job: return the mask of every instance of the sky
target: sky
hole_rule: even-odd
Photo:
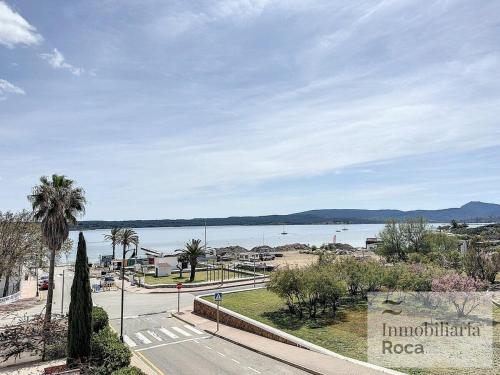
[[[241,215],[283,214],[321,208],[361,208],[430,209],[460,206],[472,200],[500,203],[500,1],[443,0],[439,1],[269,0],[143,0],[27,1],[0,0],[0,211],[29,209],[26,197],[42,175],[65,174],[85,189],[88,202],[85,220],[214,217]]]

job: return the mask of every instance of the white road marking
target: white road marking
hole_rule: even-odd
[[[134,347],[138,345],[132,340],[131,340],[129,336],[125,335],[123,336],[124,342],[130,347]]]
[[[192,336],[191,334],[185,331],[178,327],[170,327],[174,330],[187,337]]]
[[[261,372],[249,366],[247,368],[259,374],[261,373]]]
[[[232,358],[231,360],[236,363],[239,364],[241,363],[235,359]]]
[[[185,326],[184,324],[184,327],[193,332],[197,334],[202,334],[204,333],[194,327],[190,325],[186,324]]]
[[[205,346],[207,349],[211,350],[213,349],[209,346],[205,345]]]
[[[163,339],[153,331],[149,330],[146,332],[157,340],[159,341],[163,341]]]
[[[217,351],[217,352],[220,356],[225,357],[225,354],[222,353]]]
[[[143,333],[137,332],[139,333],[135,333],[135,336],[141,341],[145,344],[149,344],[152,343],[147,337],[142,334]]]
[[[199,341],[195,340],[192,340],[196,343],[199,344]]]
[[[186,339],[173,342],[165,343],[152,346],[135,350],[136,352],[140,352],[148,350],[153,349],[160,347],[178,344],[185,342],[194,341],[194,339],[192,338],[190,339]],[[211,337],[209,336],[205,336],[197,339],[207,339]]]
[[[163,328],[159,328],[160,331],[171,338],[174,339],[178,338],[179,337],[168,330],[162,327]]]

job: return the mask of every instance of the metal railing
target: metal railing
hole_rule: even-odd
[[[15,293],[5,297],[1,297],[0,300],[0,305],[4,305],[12,303],[19,300],[21,296],[21,292],[19,291]]]

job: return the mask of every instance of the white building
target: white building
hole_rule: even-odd
[[[169,276],[172,272],[173,266],[169,263],[170,259],[166,258],[156,257],[155,259],[154,257],[155,275],[156,277],[165,276]]]

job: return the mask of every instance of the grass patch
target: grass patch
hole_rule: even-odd
[[[326,348],[337,353],[353,358],[365,361],[367,360],[367,305],[363,302],[358,302],[346,305],[339,309],[337,319],[318,319],[314,322],[306,319],[302,320],[288,313],[286,306],[278,296],[264,288],[258,290],[224,294],[221,306],[229,309],[308,341]],[[494,336],[494,369],[481,369],[480,373],[486,375],[500,374],[500,308],[494,308],[493,315],[495,323]],[[466,375],[478,374],[478,369],[398,369],[413,375],[454,375],[458,373]],[[209,301],[213,302],[213,296],[202,297]]]
[[[148,275],[146,277],[146,284],[169,284],[181,282],[184,283],[189,283],[190,273],[189,271],[183,271],[183,277],[180,277],[178,273],[167,276],[156,277]],[[201,270],[196,272],[194,282],[221,281],[222,276],[222,272],[220,270],[215,272],[212,271],[210,276],[207,279],[207,271]],[[239,278],[249,277],[250,275],[237,272],[224,270],[224,280]]]

